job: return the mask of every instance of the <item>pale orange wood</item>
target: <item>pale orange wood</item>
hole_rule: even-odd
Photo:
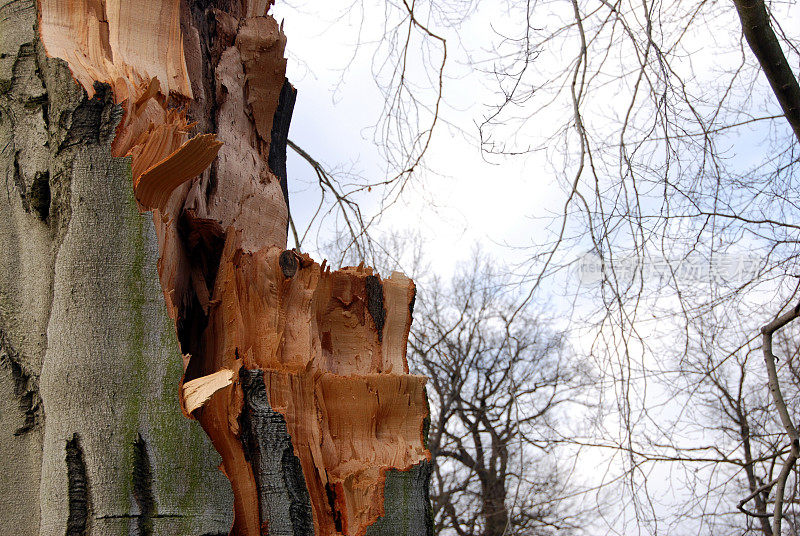
[[[147,209],[163,209],[172,193],[178,186],[202,173],[216,157],[219,150],[222,145],[213,134],[197,135],[181,145],[161,160],[152,165],[134,180],[134,191],[139,202]],[[153,135],[149,136],[147,141],[151,143],[159,132],[157,128]],[[138,159],[134,158],[134,163],[145,159],[141,155]],[[168,138],[164,144],[170,143]]]
[[[411,316],[410,311],[406,322],[398,322],[388,323],[384,326],[382,334],[383,338],[383,367],[385,372],[408,373],[409,371],[406,359],[406,348],[411,326]],[[413,306],[415,295],[415,285],[409,278],[399,272],[393,272],[391,276],[383,281],[383,286],[387,316],[399,318],[403,316],[408,309]]]
[[[218,220],[225,229],[231,226],[242,233],[242,247],[251,252],[266,246],[281,246],[285,244],[288,212],[278,180],[267,167],[268,146],[259,137],[252,119],[253,114],[246,98],[245,75],[242,57],[236,45],[225,49],[216,68],[218,104],[218,126],[217,139],[223,143],[216,161],[216,184],[211,196],[207,196],[209,177],[196,182],[187,199],[186,207],[195,210],[199,217]],[[271,81],[278,93],[284,81],[284,73],[280,73],[279,77]],[[273,53],[282,55],[283,49],[272,47]]]
[[[237,417],[241,410],[241,397],[237,392],[237,385],[232,385],[216,392],[204,405],[194,413],[223,460],[221,468],[231,483],[234,499],[234,522],[231,532],[231,536],[258,536],[262,535],[258,504],[258,494],[252,468],[246,458],[237,430],[232,425],[232,411]]]
[[[297,255],[298,267],[292,278],[284,275],[279,260],[281,249],[272,247],[250,253],[240,249],[240,234],[230,228],[213,294],[216,304],[212,306],[204,344],[207,351],[201,373],[236,366],[262,369],[271,407],[285,416],[295,453],[300,460],[312,502],[317,534],[336,534],[336,513],[330,510],[329,493],[334,493],[343,535],[358,536],[383,513],[383,492],[386,469],[407,469],[430,456],[422,442],[423,422],[428,413],[424,393],[425,378],[406,374],[405,351],[414,293],[413,282],[398,273],[393,275],[383,333],[392,334],[381,342],[369,309],[365,280],[375,276],[370,268],[348,268],[335,272],[327,271],[306,256]]]
[[[253,17],[246,20],[239,30],[236,40],[236,46],[239,50],[246,75],[247,101],[252,110],[258,135],[269,144],[273,119],[278,103],[278,99],[282,83],[276,85],[275,81],[282,81],[286,70],[286,60],[282,57],[286,42],[286,38],[275,20],[270,17]]]
[[[180,0],[138,0],[134,2],[125,0],[39,0],[40,33],[48,54],[66,60],[73,75],[91,97],[94,93],[93,85],[95,81],[107,83],[113,88],[118,103],[129,97],[132,86],[142,86],[157,78],[167,94],[172,92],[191,98],[192,92],[183,55],[183,41],[180,29]]]
[[[221,369],[215,373],[192,380],[183,384],[182,389],[182,394],[186,412],[191,413],[195,410],[203,406],[211,397],[215,393],[223,388],[233,384],[233,380],[234,372],[229,369]]]
[[[180,97],[191,98],[192,93],[183,53],[183,41],[180,29],[180,2],[176,0],[141,0],[134,2],[119,0],[80,0],[76,2],[60,0],[40,0],[40,32],[48,54],[65,59],[75,77],[91,97],[94,93],[94,82],[108,83],[113,91],[115,102],[121,103],[125,112],[118,128],[112,147],[113,156],[132,156],[132,172],[137,198],[147,210],[162,209],[174,189],[182,183],[202,173],[215,158],[220,146],[213,133],[188,139],[192,124],[187,121],[185,111],[166,107],[166,99],[172,92]]]

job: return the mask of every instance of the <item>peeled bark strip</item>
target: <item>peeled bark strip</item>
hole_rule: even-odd
[[[164,158],[158,161],[138,176],[134,173],[135,180],[134,189],[137,199],[145,208],[163,210],[171,193],[184,182],[200,174],[209,166],[216,156],[222,144],[215,139],[213,135],[206,134],[197,136],[180,145],[177,149],[171,152]],[[134,161],[139,162],[135,157]]]
[[[49,53],[66,59],[73,74],[90,96],[108,83],[113,92],[110,98],[123,112],[113,136],[112,155],[131,157],[130,185],[142,210],[151,210],[160,248],[159,275],[169,315],[174,320],[185,367],[180,394],[184,413],[198,420],[224,461],[221,467],[231,483],[234,497],[233,535],[407,535],[432,534],[427,501],[428,453],[422,438],[427,411],[423,377],[409,375],[406,354],[415,285],[400,273],[384,279],[363,266],[332,271],[301,253],[286,251],[288,208],[285,163],[285,145],[296,92],[286,80],[285,36],[280,25],[265,12],[271,2],[147,0],[143,3],[41,0],[41,35]],[[151,520],[151,502],[137,497],[143,516]],[[402,494],[404,501],[385,501],[385,491]]]
[[[122,103],[125,112],[112,145],[113,156],[131,156],[135,196],[146,209],[163,209],[169,194],[182,183],[202,173],[213,161],[221,145],[211,133],[189,139],[188,132],[193,125],[187,121],[185,111],[167,106],[168,96],[179,101],[193,97],[183,53],[183,41],[180,29],[180,0],[145,0],[137,2],[118,0],[67,2],[60,0],[40,0],[40,29],[42,40],[49,54],[66,60],[75,78],[92,98],[97,82],[111,86],[116,103]]]
[[[309,536],[314,534],[310,501],[299,460],[295,455],[284,417],[270,407],[264,381],[264,371],[241,369],[240,374],[245,406],[241,415],[243,442],[250,459],[259,493],[260,517],[268,521],[267,528],[271,536]]]
[[[214,393],[227,386],[232,385],[233,381],[233,371],[226,369],[222,369],[214,373],[184,383],[182,387],[182,393],[185,409],[188,414],[201,407],[209,400]]]

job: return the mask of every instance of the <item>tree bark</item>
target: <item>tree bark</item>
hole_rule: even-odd
[[[110,144],[122,111],[102,88],[91,98],[74,82],[65,62],[47,57],[39,39],[36,1],[17,0],[0,6],[0,164],[6,189],[0,197],[0,354],[0,465],[4,468],[0,490],[0,534],[226,534],[231,522],[229,489],[217,468],[219,459],[202,432],[181,416],[174,385],[182,372],[174,329],[167,316],[157,277],[157,241],[151,217],[139,213],[130,185],[129,161],[110,157]]]
[[[207,534],[228,532],[235,535],[432,534],[427,488],[430,471],[423,433],[427,410],[423,378],[409,375],[405,353],[415,287],[399,273],[383,280],[364,266],[335,272],[285,248],[288,217],[285,147],[296,92],[285,79],[284,34],[267,12],[268,2],[152,0],[130,3],[112,0],[99,4],[39,0],[11,2],[0,8],[0,133],[9,194],[4,198],[0,234],[10,246],[0,279],[3,407],[19,405],[4,429],[20,433],[0,437],[2,452],[25,485],[4,485],[0,528],[28,534]],[[180,415],[180,409],[203,426],[224,462]],[[233,498],[215,468],[219,464],[232,484]]]
[[[507,531],[509,524],[508,511],[505,503],[506,499],[505,480],[489,476],[481,480],[481,494],[482,512],[485,522],[483,536],[503,536]]]
[[[780,43],[771,27],[769,15],[763,0],[733,0],[740,19],[743,33],[751,49],[759,63],[777,99],[790,126],[793,130],[796,140],[800,143],[800,85],[787,60],[781,48]]]

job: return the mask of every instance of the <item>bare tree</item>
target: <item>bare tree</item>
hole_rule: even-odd
[[[796,430],[781,396],[781,382],[769,345],[769,336],[796,316],[797,200],[799,87],[793,67],[799,63],[796,5],[759,2],[616,2],[574,0],[567,2],[509,2],[522,25],[500,37],[493,61],[487,60],[502,92],[480,128],[486,152],[498,158],[532,150],[545,150],[565,193],[563,206],[553,219],[553,235],[546,243],[533,244],[526,283],[531,296],[576,259],[574,252],[590,250],[602,272],[597,287],[576,286],[577,312],[594,337],[590,350],[614,399],[609,406],[616,416],[600,429],[600,443],[618,449],[628,486],[630,506],[640,530],[669,531],[688,518],[706,529],[718,530],[729,512],[740,528],[753,524],[766,534],[780,532],[784,489],[797,456]],[[665,484],[648,476],[668,462],[680,462],[691,481],[691,470],[703,473],[674,518],[658,499]],[[737,277],[718,277],[721,265],[738,265]],[[721,484],[725,478],[744,478],[745,490]],[[541,116],[555,117],[554,128],[543,133]],[[755,453],[755,442],[765,441],[763,433],[776,443]],[[751,510],[737,514],[733,507],[745,497]],[[766,370],[751,355],[764,352]],[[785,469],[774,474],[764,463]]]
[[[382,161],[374,170],[354,171],[339,161],[326,162],[315,156],[319,148],[308,145],[303,139],[289,140],[288,146],[309,166],[310,178],[307,183],[318,185],[319,196],[316,208],[307,222],[289,220],[296,248],[324,249],[332,234],[339,237],[338,244],[344,248],[337,256],[344,258],[355,257],[370,263],[382,261],[381,247],[371,237],[387,209],[398,201],[410,182],[421,175],[434,132],[440,120],[440,107],[443,103],[448,50],[446,39],[436,29],[440,22],[447,21],[447,25],[456,25],[473,10],[471,1],[454,6],[408,0],[392,1],[346,0],[336,10],[335,25],[348,28],[353,35],[353,52],[344,70],[349,72],[359,56],[368,57],[364,67],[369,68],[379,95],[374,124],[370,127],[374,151]],[[287,7],[308,16],[318,17],[319,10],[286,2]],[[361,203],[370,197],[379,199],[378,206],[365,209]]]
[[[580,532],[588,516],[570,496],[579,490],[577,482],[570,482],[569,471],[559,466],[559,452],[552,429],[565,427],[564,420],[580,420],[589,376],[565,343],[564,334],[553,330],[543,318],[528,310],[515,316],[518,301],[505,293],[489,262],[477,255],[469,265],[461,268],[448,285],[436,280],[421,289],[415,309],[417,320],[412,330],[410,359],[416,369],[430,378],[431,416],[429,447],[435,461],[432,497],[437,528],[440,534],[499,536],[506,534],[543,534]]]

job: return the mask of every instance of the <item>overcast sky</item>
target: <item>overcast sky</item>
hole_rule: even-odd
[[[482,85],[486,81],[464,65],[466,55],[453,47],[448,53],[450,78],[445,79],[446,104],[426,158],[427,171],[417,176],[396,205],[387,210],[376,233],[414,230],[424,238],[429,261],[447,274],[457,261],[468,259],[477,243],[485,252],[514,261],[523,259],[506,246],[530,246],[531,235],[542,231],[543,224],[528,217],[549,214],[555,202],[562,203],[562,194],[545,171],[541,154],[487,162],[479,148],[477,124],[485,114],[484,106],[495,98],[494,89]],[[346,2],[316,3],[312,14],[280,1],[272,10],[276,18],[284,21],[287,36],[288,76],[299,91],[289,137],[330,169],[350,171],[369,180],[381,180],[385,173],[372,128],[382,111],[383,99],[371,76],[376,25],[362,31],[361,39],[366,42],[351,63],[358,36],[358,20],[336,19]],[[292,212],[298,228],[304,228],[316,207],[318,191],[312,169],[289,150],[289,178]],[[378,210],[382,192],[374,190],[360,199],[362,208],[369,215]],[[302,245],[313,253],[315,244],[313,238]]]

